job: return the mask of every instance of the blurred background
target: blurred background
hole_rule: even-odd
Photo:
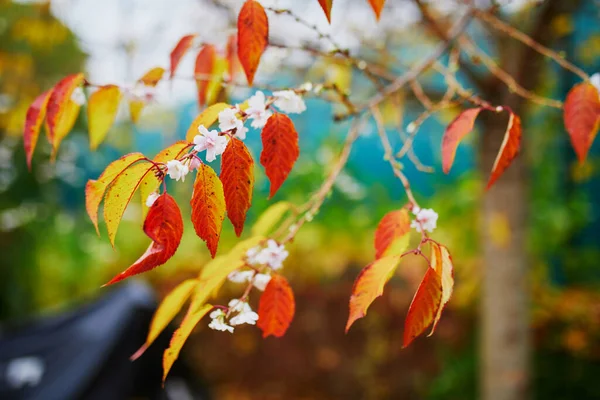
[[[415,138],[414,150],[422,164],[433,167],[433,173],[420,172],[407,158],[404,167],[422,206],[435,209],[440,216],[434,238],[451,249],[456,273],[455,292],[433,337],[417,339],[407,350],[401,348],[404,317],[425,267],[418,259],[405,260],[367,316],[344,335],[347,307],[354,277],[373,259],[373,233],[381,216],[406,204],[406,195],[387,164],[373,124],[365,124],[349,163],[319,214],[299,232],[284,270],[296,294],[297,313],[285,338],[263,340],[258,328],[239,328],[234,335],[212,331],[201,321],[181,353],[197,379],[218,399],[482,399],[482,375],[491,374],[489,341],[499,329],[517,333],[508,340],[518,346],[498,349],[516,357],[512,379],[528,389],[522,396],[495,398],[600,399],[600,146],[597,139],[585,164],[579,166],[564,129],[561,111],[517,100],[473,57],[463,56],[459,79],[494,104],[511,104],[523,118],[524,148],[519,160],[489,193],[483,191],[490,164],[489,141],[499,144],[498,138],[487,139],[496,122],[484,121],[458,151],[455,166],[448,176],[441,172],[440,143],[444,128],[457,114],[458,108],[445,109],[426,121]],[[140,151],[149,156],[182,137],[198,112],[191,51],[184,59],[174,83],[160,83],[154,100],[134,126],[125,108],[98,152],[90,153],[85,111],[62,146],[55,164],[49,162],[50,146],[40,142],[31,173],[27,171],[22,140],[24,116],[34,98],[67,74],[83,71],[92,83],[130,85],[152,66],[168,67],[168,54],[183,34],[198,33],[202,40],[224,46],[242,1],[178,0],[56,0],[49,2],[0,0],[0,316],[2,331],[9,331],[35,319],[77,309],[112,291],[100,286],[132,263],[147,248],[148,240],[141,230],[141,209],[131,202],[112,250],[104,230],[98,238],[84,208],[84,186],[87,179],[95,179],[109,162],[130,151]],[[333,36],[338,44],[401,73],[397,60],[384,60],[382,48],[408,65],[428,52],[440,38],[423,15],[424,9],[443,20],[459,6],[451,1],[388,0],[378,25],[365,0],[335,0],[330,27],[316,1],[261,0],[261,4],[291,9]],[[571,1],[502,1],[500,16],[592,74],[600,70],[600,2],[593,0]],[[307,112],[293,118],[300,136],[301,155],[296,167],[273,201],[286,200],[300,205],[317,189],[340,150],[348,124],[331,121],[336,107],[318,99],[309,99]],[[307,81],[334,82],[363,102],[374,90],[355,70],[330,60],[316,62],[303,51],[269,48],[256,77],[258,84],[284,88]],[[578,78],[546,60],[534,58],[518,43],[474,22],[468,33],[485,52],[513,72],[520,83],[542,95],[562,100]],[[187,219],[192,182],[170,187],[178,200],[187,224],[178,254],[165,265],[139,278],[152,285],[159,300],[182,280],[195,276],[210,256]],[[320,43],[314,33],[286,16],[270,16],[271,40],[292,45]],[[409,91],[393,106],[382,109],[387,124],[407,126],[423,109]],[[259,170],[247,228],[267,206],[268,182]],[[443,89],[443,79],[429,70],[420,82],[432,97]],[[225,223],[220,249],[221,253],[237,242],[230,225]],[[242,87],[228,92],[232,102],[245,100],[254,90]],[[260,150],[258,132],[251,132],[247,141],[256,159]],[[514,306],[512,319],[502,317],[503,304]],[[229,299],[238,288],[225,285],[223,299]],[[391,135],[394,147],[401,148],[400,137]]]

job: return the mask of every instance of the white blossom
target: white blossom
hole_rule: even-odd
[[[594,86],[595,86],[599,93],[599,98],[600,96],[600,72],[593,74],[590,78],[590,83]]]
[[[253,283],[254,287],[261,291],[264,291],[267,285],[270,281],[271,280],[271,276],[267,274],[255,274]]]
[[[313,87],[313,84],[310,82],[306,82],[301,85],[300,85],[299,89],[303,91],[309,92],[312,91]]]
[[[249,129],[244,126],[242,121],[240,119],[239,124],[236,129],[235,135],[234,135],[237,139],[241,140],[245,140],[246,139],[246,135]]]
[[[241,122],[237,117],[237,110],[234,108],[227,108],[220,112],[218,116],[220,130],[223,132],[229,131],[238,127]]]
[[[208,326],[212,329],[220,331],[228,331],[233,334],[234,329],[233,327],[225,323],[225,318],[226,314],[220,308],[210,313],[210,318],[212,319]]]
[[[247,302],[243,302],[237,299],[234,299],[229,302],[230,312],[238,312],[238,314],[230,319],[229,323],[233,326],[244,324],[254,325],[258,319],[258,314],[253,311]]]
[[[265,264],[275,270],[280,269],[284,260],[288,257],[289,253],[286,249],[284,245],[280,245],[274,240],[270,239],[267,243],[267,247],[261,250],[259,254],[255,257],[260,264]]]
[[[189,173],[189,167],[178,160],[172,160],[167,162],[166,167],[167,165],[167,172],[170,178],[177,181],[181,180],[182,182],[185,180],[185,176]]]
[[[227,138],[224,136],[220,136],[218,131],[214,130],[209,131],[209,130],[201,124],[198,128],[200,135],[196,135],[192,141],[195,145],[194,150],[198,152],[206,150],[206,160],[210,162],[214,161],[218,155],[221,155],[225,151],[227,144]]]
[[[82,87],[78,86],[73,91],[71,95],[71,100],[75,103],[81,106],[81,105],[85,104],[86,99],[85,94]]]
[[[275,98],[274,104],[277,108],[283,112],[288,113],[296,113],[300,114],[306,110],[306,106],[303,98],[291,90],[287,90],[283,91],[277,91],[272,94]]]
[[[151,207],[154,203],[160,196],[161,195],[157,192],[152,192],[147,198],[145,203],[147,207]]]
[[[249,270],[247,271],[237,271],[231,272],[228,276],[228,280],[234,283],[242,283],[249,282],[252,278],[254,275],[254,271]]]
[[[413,212],[415,215],[415,219],[411,223],[411,227],[416,229],[418,232],[422,232],[422,229],[431,232],[436,228],[437,224],[438,214],[432,209],[420,209],[417,207],[413,207]]]
[[[253,96],[248,99],[248,107],[245,111],[251,120],[252,118],[251,127],[259,129],[264,127],[268,119],[272,115],[272,111],[267,110],[266,101],[266,97],[262,91],[257,91]]]
[[[251,265],[255,265],[260,264],[257,258],[257,257],[260,252],[261,248],[259,246],[255,246],[257,247],[250,248],[246,253],[247,262]]]
[[[148,103],[153,101],[157,90],[153,87],[145,85],[141,83],[137,83],[132,87],[126,88],[124,92],[127,99],[131,101],[143,101]]]

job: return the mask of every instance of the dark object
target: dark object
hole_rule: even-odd
[[[165,385],[165,389],[161,388],[162,368],[162,351],[167,347],[172,331],[163,333],[145,354],[133,363],[128,359],[143,343],[157,303],[148,287],[138,283],[132,283],[115,289],[96,302],[70,313],[49,317],[45,317],[0,336],[0,399],[7,400],[104,400],[108,399],[195,400],[208,398],[206,391],[194,383],[191,372],[182,362],[176,362]]]

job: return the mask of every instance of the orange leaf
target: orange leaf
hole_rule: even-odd
[[[51,93],[51,89],[38,96],[30,106],[27,111],[24,130],[24,146],[28,168],[31,170],[32,157],[38,140],[40,129],[46,113],[46,109]]]
[[[109,164],[97,180],[89,180],[86,185],[85,191],[86,203],[86,210],[99,235],[98,222],[98,209],[106,191],[110,184],[125,170],[135,163],[144,159],[144,155],[140,153],[130,153],[116,160]]]
[[[164,352],[163,359],[163,384],[172,366],[177,359],[182,348],[185,342],[197,324],[213,307],[212,305],[206,305],[197,310],[191,307],[186,315],[179,328],[175,332],[170,342],[169,348]]]
[[[490,178],[487,185],[488,190],[509,166],[519,152],[522,132],[521,125],[521,121],[519,117],[506,107],[504,107],[510,114],[507,129],[500,150],[493,166]]]
[[[131,119],[134,124],[137,123],[141,115],[141,113],[145,105],[143,101],[139,100],[130,100],[129,103],[129,108]]]
[[[104,139],[115,120],[122,95],[119,87],[114,85],[106,85],[101,87],[89,97],[87,110],[88,118],[90,142],[90,149],[95,150]]]
[[[155,174],[149,172],[143,179],[140,184],[140,190],[142,211],[144,219],[148,211],[148,207],[146,205],[146,201],[149,195],[158,189],[162,181],[157,178]],[[188,147],[189,143],[183,141],[179,141],[175,143],[159,152],[152,160],[156,163],[165,163],[172,160],[180,158]]]
[[[202,107],[206,104],[207,94],[207,90],[212,77],[213,72],[215,68],[216,56],[216,51],[214,45],[207,44],[199,52],[196,59],[194,72],[196,79],[199,106]]]
[[[442,163],[444,172],[447,174],[450,170],[454,161],[457,148],[460,142],[466,135],[472,131],[476,119],[479,113],[484,108],[478,107],[463,111],[449,124],[442,138]]]
[[[253,82],[254,76],[259,65],[261,57],[268,44],[269,28],[267,16],[262,6],[259,2],[252,0],[247,0],[242,7],[238,19],[238,57],[243,67],[250,86]]]
[[[399,249],[397,245],[400,241],[406,242],[408,244],[406,239],[405,239],[410,232],[410,218],[406,209],[402,209],[387,213],[380,222],[375,233],[375,240],[376,260],[384,256],[397,255],[398,249],[401,253],[405,249]]]
[[[190,126],[186,134],[186,141],[193,142],[194,137],[199,134],[198,128],[201,125],[205,126],[208,129],[211,125],[217,121],[219,113],[224,110],[231,107],[231,106],[225,103],[217,103],[208,107],[201,113],[196,117]]]
[[[144,231],[149,238],[153,241],[144,254],[132,265],[127,269],[113,278],[107,285],[113,284],[127,278],[150,270],[167,262],[175,253],[179,245],[183,232],[183,220],[178,206],[174,199],[168,194],[164,193],[157,199],[151,207],[144,223]]]
[[[145,343],[129,358],[133,361],[140,357],[156,339],[175,317],[179,312],[194,290],[198,285],[199,281],[195,279],[189,279],[181,283],[168,294],[161,302],[153,316]]]
[[[281,275],[274,274],[268,284],[260,299],[258,313],[259,317],[257,325],[263,332],[264,339],[270,335],[277,337],[282,337],[289,327],[293,318],[295,311],[295,302],[293,292],[287,280]]]
[[[580,163],[584,162],[600,126],[600,95],[598,89],[588,82],[584,82],[573,87],[568,94],[564,106],[564,123],[571,140],[572,145],[576,153]]]
[[[248,150],[242,141],[234,138],[230,140],[222,157],[222,162],[220,178],[223,184],[227,214],[234,227],[236,235],[239,237],[242,233],[247,212],[251,205],[254,183],[254,162],[252,157]]]
[[[198,170],[191,201],[192,213],[192,222],[198,236],[206,242],[212,257],[214,258],[216,254],[223,222],[225,215],[225,201],[222,183],[217,176],[212,168],[202,163]]]
[[[440,274],[432,268],[428,267],[426,273],[413,298],[406,317],[404,332],[403,347],[407,347],[416,337],[423,333],[426,328],[432,324],[436,316],[442,300],[442,284]]]
[[[379,20],[381,15],[381,12],[383,8],[385,1],[386,0],[369,0],[369,2],[372,8],[375,13],[377,20]]]
[[[269,198],[273,197],[288,176],[294,165],[299,155],[298,138],[298,134],[291,119],[286,115],[279,113],[274,113],[268,120],[262,132],[262,138],[263,148],[260,159],[260,163],[264,166],[266,173],[271,185]]]
[[[182,37],[177,44],[173,49],[170,54],[170,78],[173,78],[176,70],[183,56],[185,55],[192,45],[197,34],[190,34]]]
[[[64,77],[53,89],[47,104],[46,119],[49,131],[49,138],[53,148],[53,154],[55,154],[62,140],[71,130],[76,120],[80,107],[79,105],[71,100],[71,96],[74,90],[84,82],[84,75],[80,73]]]
[[[349,315],[345,331],[347,332],[355,321],[365,316],[368,308],[375,299],[383,294],[384,287],[393,274],[400,260],[400,256],[387,256],[379,259],[366,266],[359,274],[354,283],[349,304]]]
[[[115,237],[124,212],[132,197],[143,179],[154,167],[151,163],[143,162],[131,166],[118,175],[108,189],[106,195],[104,202],[104,219],[106,224],[110,242],[114,246]]]
[[[241,67],[239,59],[237,55],[237,39],[236,35],[230,35],[227,42],[226,51],[226,58],[228,65],[229,80],[234,80],[235,76]]]
[[[319,4],[320,4],[324,12],[329,23],[331,23],[331,12],[333,0],[319,0]]]
[[[164,74],[165,69],[161,67],[154,67],[144,74],[138,81],[142,83],[147,86],[155,87],[162,78]]]
[[[453,291],[454,281],[454,276],[452,260],[448,250],[445,246],[439,245],[435,242],[431,242],[431,248],[432,252],[431,257],[431,266],[437,273],[440,276],[442,288],[442,295],[440,305],[438,308],[433,324],[432,329],[428,336],[431,336],[434,332],[445,306],[449,301]]]

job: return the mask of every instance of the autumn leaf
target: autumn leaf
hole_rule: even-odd
[[[259,2],[252,0],[247,0],[240,11],[238,18],[238,57],[246,75],[249,84],[252,85],[255,74],[260,62],[260,59],[268,44],[269,28],[267,16],[262,6]]]
[[[486,188],[489,189],[508,167],[517,155],[519,151],[520,147],[522,131],[520,118],[509,109],[504,107],[510,114],[507,129],[502,144],[492,169],[491,175]]]
[[[196,79],[198,98],[199,106],[202,107],[207,104],[207,92],[210,81],[215,68],[216,58],[216,51],[214,45],[206,44],[200,51],[197,56],[195,63],[195,68],[194,72]]]
[[[53,155],[55,155],[61,142],[70,131],[76,121],[80,106],[71,99],[73,91],[83,83],[84,79],[84,75],[81,73],[65,77],[53,88],[47,104],[46,116],[49,132],[49,138],[53,148]]]
[[[379,20],[381,15],[381,12],[385,3],[385,0],[369,0],[369,2],[376,16],[377,20]]]
[[[293,318],[295,311],[295,302],[293,292],[287,280],[282,275],[274,274],[268,284],[260,299],[258,313],[259,317],[257,325],[263,332],[263,339],[271,335],[277,337],[282,337],[289,327]]]
[[[250,153],[242,141],[232,138],[229,142],[222,156],[222,161],[220,178],[223,184],[224,193],[227,212],[228,217],[233,225],[237,236],[241,236],[246,218],[246,214],[251,205],[254,183],[254,162]]]
[[[154,167],[151,163],[147,162],[142,163],[137,163],[131,166],[118,175],[108,189],[106,195],[104,202],[104,219],[106,224],[110,242],[114,247],[115,237],[124,212],[130,201],[143,179]]]
[[[349,305],[349,315],[345,331],[347,332],[355,321],[365,316],[370,305],[375,299],[383,294],[384,287],[393,274],[400,260],[400,256],[395,255],[381,258],[373,262],[363,269],[355,280],[353,287]]]
[[[37,97],[30,106],[27,111],[24,129],[24,146],[28,168],[31,170],[32,157],[35,150],[40,131],[40,129],[46,113],[46,108],[51,94],[51,90],[48,90]]]
[[[179,208],[173,198],[168,193],[163,193],[154,203],[150,209],[145,221],[143,229],[147,236],[153,241],[143,255],[132,265],[127,269],[113,278],[105,285],[110,285],[132,276],[138,274],[148,271],[167,262],[175,253],[180,243],[183,232],[183,222]],[[112,193],[109,191],[108,196]]]
[[[331,23],[331,12],[333,0],[318,0],[320,5],[322,8],[324,12],[329,23]]]
[[[198,236],[205,241],[213,259],[216,254],[223,222],[225,215],[225,201],[222,183],[217,176],[212,168],[202,163],[198,170],[191,201],[192,213],[192,222]]]
[[[437,271],[428,266],[427,271],[414,296],[410,306],[408,312],[405,322],[403,343],[403,347],[407,347],[415,338],[421,334],[433,323],[439,309],[443,295],[441,277]]]
[[[130,115],[131,119],[134,124],[138,122],[145,104],[144,103],[143,101],[139,100],[130,100],[129,103],[129,107]]]
[[[565,101],[564,108],[564,123],[571,140],[572,145],[576,153],[580,163],[584,162],[600,126],[600,95],[598,89],[588,81],[574,86],[569,92]]]
[[[136,152],[128,154],[116,160],[109,164],[97,180],[89,180],[86,185],[85,191],[86,205],[86,210],[98,234],[99,234],[98,223],[98,209],[107,189],[114,180],[125,170],[134,164],[144,159],[144,155]]]
[[[143,179],[140,184],[140,189],[142,212],[144,219],[148,211],[148,206],[146,205],[146,201],[151,193],[157,191],[162,181],[153,173],[148,173]],[[153,158],[153,162],[157,163],[165,163],[175,159],[179,159],[190,145],[190,144],[185,141],[179,141],[161,151]]]
[[[172,366],[177,359],[182,348],[185,342],[193,330],[199,322],[213,307],[212,305],[205,305],[204,307],[197,309],[190,308],[179,328],[175,332],[170,342],[169,348],[164,352],[163,359],[163,384]]]
[[[263,147],[260,159],[260,163],[264,168],[271,185],[269,198],[273,197],[285,180],[291,171],[299,155],[298,138],[298,134],[291,119],[286,115],[279,113],[274,113],[268,120],[261,134]]]
[[[181,283],[170,292],[162,301],[155,312],[152,319],[146,341],[130,358],[132,361],[138,359],[156,339],[175,317],[179,312],[192,293],[195,287],[198,285],[199,281],[195,279],[189,279]]]
[[[437,310],[431,331],[428,336],[433,334],[438,323],[444,308],[450,299],[453,291],[454,281],[454,276],[452,260],[447,248],[434,242],[431,242],[431,266],[440,277],[442,288],[442,295],[440,305]]]
[[[197,35],[195,34],[190,34],[182,37],[177,44],[173,49],[170,54],[170,78],[171,80],[174,76],[177,68],[180,62],[183,57],[191,47]]]
[[[406,209],[402,209],[387,213],[380,222],[375,233],[375,241],[376,259],[386,256],[399,255],[406,250],[410,236],[410,218]]]
[[[442,138],[442,159],[443,171],[447,174],[450,170],[454,161],[457,148],[462,139],[473,130],[475,121],[480,112],[484,108],[478,107],[463,111],[449,124]]]
[[[208,129],[211,125],[217,121],[219,113],[224,110],[231,107],[229,104],[223,103],[217,103],[208,107],[196,117],[190,126],[186,134],[186,141],[193,142],[194,137],[199,134],[199,126],[204,126]]]
[[[96,150],[100,143],[102,143],[115,120],[122,95],[120,88],[114,85],[106,85],[101,87],[89,97],[87,110],[90,141],[90,146],[91,150]]]
[[[291,203],[283,201],[275,203],[268,208],[259,216],[257,220],[253,226],[251,231],[252,235],[268,236],[276,225],[283,217],[288,211],[292,210],[293,207]]]
[[[155,87],[162,78],[164,74],[165,69],[161,67],[156,67],[151,69],[142,76],[138,81],[143,84],[150,87]]]
[[[237,53],[237,35],[230,35],[227,42],[226,51],[226,57],[228,68],[229,80],[233,81],[235,77],[241,66]]]

